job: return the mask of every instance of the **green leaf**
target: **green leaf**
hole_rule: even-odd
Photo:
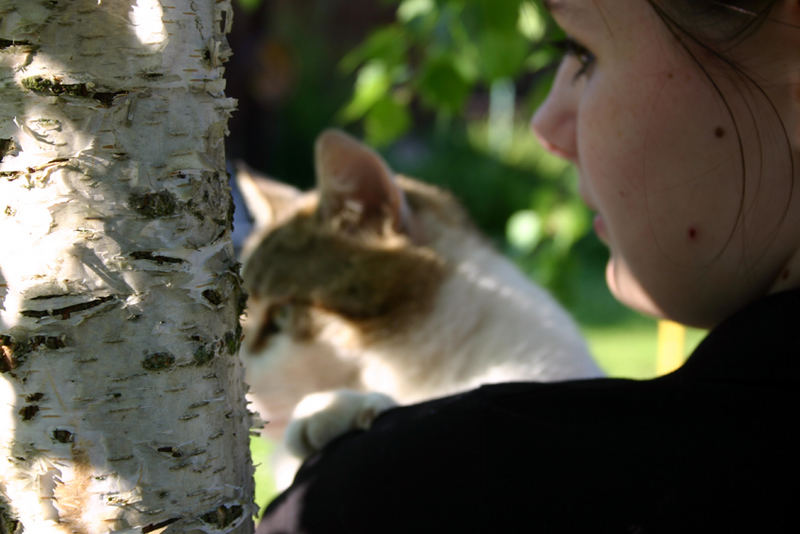
[[[519,74],[527,58],[529,43],[521,34],[514,32],[504,32],[488,29],[481,33],[478,43],[480,55],[481,69],[486,80],[490,82],[502,78],[513,78]]]
[[[520,210],[513,214],[508,220],[506,230],[506,238],[511,245],[517,250],[526,254],[532,252],[540,242],[543,234],[542,229],[543,225],[540,217],[534,210]]]
[[[433,0],[403,0],[397,10],[397,18],[404,23],[407,23],[417,17],[427,15],[434,11],[435,7],[435,4]]]
[[[461,110],[469,94],[471,87],[454,65],[451,57],[443,54],[426,62],[419,76],[418,83],[419,92],[424,102],[435,109],[449,113],[455,113]]]
[[[371,61],[381,61],[389,67],[406,64],[407,42],[406,33],[403,27],[395,24],[381,28],[370,34],[366,41],[344,56],[339,65],[343,72],[348,73],[354,72],[361,64]]]
[[[543,47],[532,51],[525,61],[525,66],[528,70],[537,71],[551,68],[555,70],[557,62],[559,59],[557,55],[551,50]],[[549,89],[549,83],[544,83],[545,86]]]
[[[379,60],[373,60],[364,65],[359,71],[355,86],[354,94],[352,98],[341,112],[343,120],[352,121],[360,118],[377,102],[386,95],[391,87],[392,81],[384,63]]]
[[[545,34],[547,27],[546,20],[543,14],[538,8],[535,2],[528,0],[522,2],[519,7],[518,29],[520,33],[530,40],[536,42],[541,41]]]
[[[492,29],[509,33],[516,33],[518,24],[521,0],[477,0],[481,16],[481,22],[484,26]]]
[[[587,208],[580,202],[574,200],[559,206],[550,213],[548,219],[548,224],[552,229],[554,233],[554,245],[558,251],[566,252],[575,242],[586,234],[591,225],[590,217]]]
[[[470,84],[474,84],[480,77],[480,51],[471,39],[465,38],[452,53],[450,57],[454,67],[462,78]]]
[[[385,95],[370,108],[365,117],[364,125],[367,141],[371,144],[377,146],[384,146],[394,141],[406,132],[411,127],[411,117],[407,107],[391,95]]]

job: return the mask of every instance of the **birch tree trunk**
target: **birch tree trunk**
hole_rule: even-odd
[[[252,470],[248,448],[249,419],[237,353],[242,295],[230,235],[233,208],[224,167],[223,138],[233,102],[224,97],[223,63],[229,55],[225,35],[231,27],[231,0],[0,0],[0,491],[0,533],[178,532],[183,533],[252,532]]]

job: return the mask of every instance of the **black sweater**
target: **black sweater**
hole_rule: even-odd
[[[800,290],[765,298],[716,327],[677,372],[652,380],[598,379],[552,383],[517,383],[486,386],[470,392],[388,411],[377,419],[368,432],[354,432],[340,438],[304,465],[292,486],[270,504],[258,529],[258,534],[319,533],[580,533],[800,532],[798,497],[800,439],[795,428],[800,398]]]

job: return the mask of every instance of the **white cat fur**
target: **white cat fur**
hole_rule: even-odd
[[[242,348],[252,400],[258,412],[269,422],[264,432],[275,437],[291,426],[285,437],[289,447],[302,456],[311,453],[333,437],[354,426],[360,412],[366,413],[360,426],[368,426],[375,415],[392,404],[387,395],[403,405],[469,389],[488,383],[530,380],[551,381],[602,376],[574,322],[546,291],[533,283],[468,224],[443,224],[441,217],[432,212],[417,214],[419,228],[436,227],[434,240],[427,245],[452,266],[452,273],[445,278],[431,310],[410,329],[386,331],[380,340],[362,346],[358,330],[335,318],[314,344],[296,342],[279,333],[262,354],[248,353],[247,334]],[[281,488],[289,484],[298,462],[285,459],[276,469],[276,481]],[[426,185],[397,176],[398,183],[408,188],[431,188]],[[290,425],[292,408],[306,396],[321,392],[328,392],[303,402]],[[240,170],[239,183],[257,178]],[[262,229],[253,233],[255,242],[269,222],[261,220]],[[379,392],[384,395],[360,395],[353,392]],[[251,315],[245,323],[260,322]],[[313,195],[305,194],[308,203],[313,201]],[[264,202],[248,200],[248,206]],[[338,402],[339,411],[329,409]]]

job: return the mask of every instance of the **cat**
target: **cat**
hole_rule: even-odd
[[[306,193],[240,168],[237,181],[256,226],[245,243],[242,256],[244,288],[249,294],[241,352],[254,408],[268,422],[263,433],[276,439],[284,435],[287,447],[299,457],[312,453],[334,436],[354,427],[367,427],[375,415],[397,403],[411,403],[470,389],[486,383],[527,380],[549,381],[602,376],[574,322],[545,290],[531,282],[478,231],[454,197],[439,188],[393,173],[378,153],[339,130],[326,130],[315,143],[316,189]],[[296,466],[288,466],[275,472],[279,488],[287,486]]]

